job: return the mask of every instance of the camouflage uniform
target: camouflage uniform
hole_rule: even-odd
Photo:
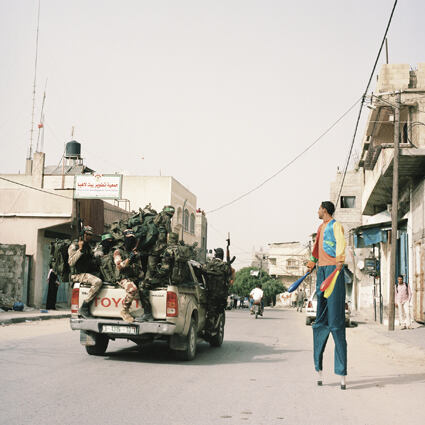
[[[179,284],[190,280],[189,271],[187,264],[187,262],[193,255],[193,251],[192,247],[178,243],[178,234],[173,232],[169,234],[169,244],[165,250],[161,258],[161,263],[158,269],[156,276],[158,283],[164,284],[168,284],[170,280],[174,284]]]
[[[231,270],[227,263],[216,257],[203,266],[203,270],[207,275],[207,326],[213,328],[219,315],[225,310],[227,302],[229,283],[231,276]]]
[[[98,263],[100,270],[100,276],[103,282],[115,283],[119,280],[118,272],[115,265],[113,255],[116,248],[117,248],[116,243],[110,233],[106,233],[102,235],[102,242],[98,243],[94,251],[94,256]]]
[[[118,285],[124,289],[125,289],[126,293],[123,304],[123,308],[121,311],[121,317],[128,322],[133,322],[134,318],[129,314],[129,309],[137,293],[139,284],[143,278],[143,272],[140,260],[140,256],[131,251],[129,252],[124,245],[120,245],[118,249],[115,250],[113,254],[114,262],[117,268],[118,276]],[[141,302],[145,312],[150,309],[149,296],[149,292],[141,295]]]
[[[94,247],[90,242],[84,242],[84,246],[80,251],[78,241],[76,239],[70,246],[68,250],[68,263],[71,269],[71,281],[74,282],[87,283],[91,286],[86,299],[84,303],[88,304],[93,300],[100,289],[102,285],[102,280],[97,276],[99,273],[93,253]]]
[[[158,236],[156,241],[149,253],[147,267],[146,280],[155,280],[157,277],[157,271],[158,265],[161,261],[161,257],[165,251],[167,247],[167,236],[171,231],[171,220],[174,214],[174,207],[170,206],[164,206],[163,211],[156,216],[153,222],[158,230]]]

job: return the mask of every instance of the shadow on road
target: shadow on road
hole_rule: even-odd
[[[208,343],[204,342],[198,342],[197,349],[197,356],[193,361],[187,362],[176,360],[173,352],[168,349],[167,343],[163,342],[158,342],[147,345],[142,348],[134,346],[106,353],[105,360],[134,362],[153,363],[178,364],[188,366],[201,365],[205,366],[210,365],[225,364],[248,363],[278,363],[286,360],[286,354],[306,351],[304,350],[293,350],[283,349],[277,346],[269,345],[257,342],[243,341],[224,341],[222,347],[218,348],[210,347]]]
[[[388,385],[404,385],[413,383],[418,382],[425,382],[425,373],[417,373],[419,374],[414,374],[394,375],[382,377],[369,377],[364,379],[349,381],[347,383],[347,389],[351,389],[355,390],[371,388],[378,387],[384,387]],[[327,386],[339,386],[339,383],[333,383],[331,384],[327,384]]]

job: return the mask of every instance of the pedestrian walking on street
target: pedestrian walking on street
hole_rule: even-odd
[[[341,389],[346,389],[347,361],[347,349],[345,325],[345,301],[346,293],[345,288],[344,273],[340,271],[333,290],[327,299],[320,289],[322,282],[336,270],[342,271],[345,260],[345,245],[344,230],[341,224],[331,217],[336,209],[332,202],[325,201],[319,206],[318,217],[323,221],[318,230],[311,257],[307,266],[311,272],[317,263],[317,280],[316,284],[317,300],[317,309],[316,320],[313,326],[314,358],[315,369],[318,373],[317,385],[322,385],[322,378],[323,356],[329,334],[332,333],[335,345],[334,360],[334,373],[341,376]]]
[[[410,312],[410,302],[412,297],[412,293],[409,284],[405,283],[402,275],[398,275],[398,281],[396,287],[396,302],[398,307],[399,313],[399,320],[400,326],[402,330],[407,329],[412,329],[411,323]]]
[[[291,305],[294,309],[296,307],[297,301],[297,293],[294,291],[291,295]]]
[[[299,289],[297,293],[297,311],[302,312],[304,301],[304,300],[306,297],[306,293],[304,289]]]

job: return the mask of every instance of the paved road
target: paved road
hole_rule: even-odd
[[[423,351],[391,343],[384,337],[379,337],[364,326],[348,329],[349,363],[348,390],[339,390],[338,378],[333,375],[333,342],[329,341],[325,357],[325,386],[317,388],[312,363],[312,343],[311,328],[304,325],[304,316],[292,310],[266,310],[265,317],[256,320],[244,311],[228,311],[224,345],[220,348],[211,348],[204,342],[198,343],[198,357],[192,362],[176,362],[164,343],[157,343],[139,352],[134,344],[123,341],[111,342],[105,357],[88,356],[79,343],[79,333],[70,331],[67,319],[17,324],[0,328],[0,423],[10,425],[144,424],[162,425],[255,424],[262,425],[285,424],[371,424],[424,424],[425,360]]]

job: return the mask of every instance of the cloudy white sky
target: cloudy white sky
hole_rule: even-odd
[[[48,164],[58,164],[73,127],[87,165],[102,173],[120,171],[139,175],[172,175],[197,195],[199,208],[210,211],[246,192],[273,174],[310,144],[363,94],[394,0],[300,0],[296,1],[274,0],[177,0],[161,1],[125,0],[41,0],[36,106],[37,121],[40,114],[43,91],[47,80],[45,151]],[[337,127],[290,167],[256,192],[229,207],[209,215],[209,247],[223,245],[226,232],[231,231],[234,254],[239,256],[238,267],[249,264],[252,249],[274,242],[304,240],[318,227],[317,208],[321,201],[329,198],[329,187],[338,167],[344,167],[358,110],[357,106]],[[0,138],[1,142],[0,173],[16,173],[23,170],[30,137],[32,93],[38,0],[0,0]],[[400,0],[389,33],[389,57],[391,63],[407,63],[413,66],[425,60],[424,2],[420,0]],[[365,127],[361,124],[356,144],[358,150]]]

